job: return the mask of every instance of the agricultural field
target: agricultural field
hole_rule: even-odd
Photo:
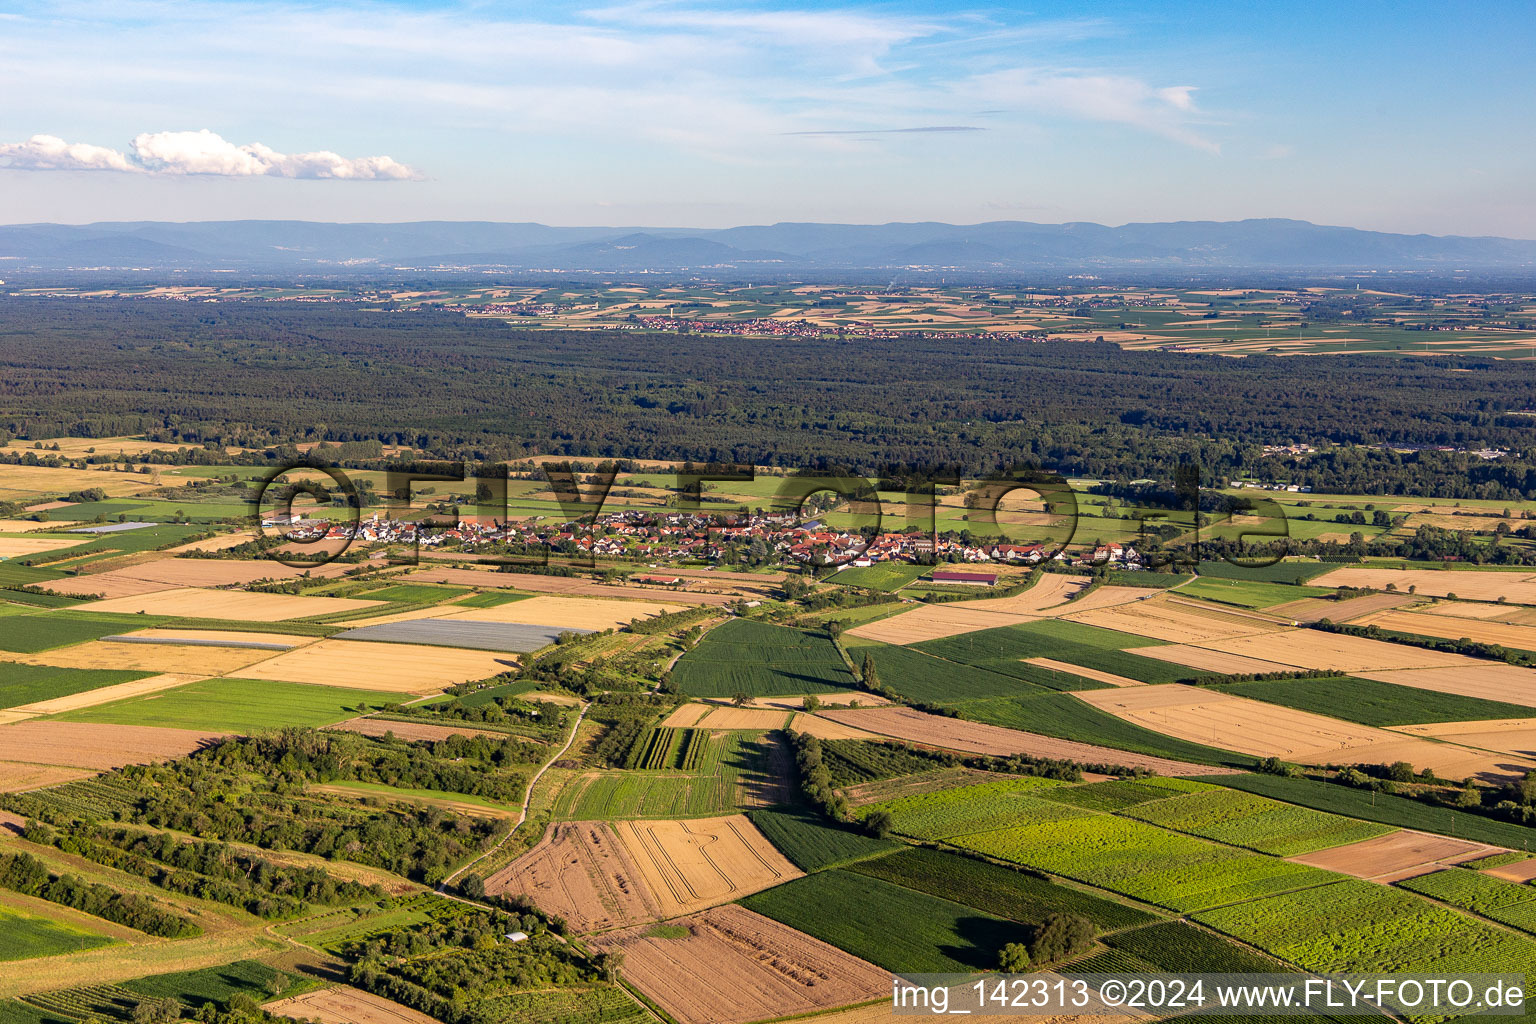
[[[1170,685],[1088,692],[1077,696],[1090,705],[1149,730],[1187,741],[1218,743],[1244,754],[1309,764],[1346,763],[1389,764],[1400,760],[1432,769],[1444,778],[1478,777],[1496,781],[1536,769],[1536,760],[1529,763],[1454,744],[1417,739],[1403,734],[1239,697],[1217,689]]]
[[[1029,797],[1060,784],[1049,779],[1026,777],[904,797],[885,804],[870,805],[860,810],[861,817],[880,811],[891,814],[893,831],[915,838],[936,840],[992,828],[1005,828],[1020,821],[1037,820],[1051,813],[1050,805],[1043,805]],[[1061,810],[1061,817],[1073,816],[1069,810]]]
[[[816,873],[744,899],[742,905],[892,972],[968,972],[996,967],[997,952],[1005,943],[1027,939],[1025,926],[949,901],[842,868]]]
[[[398,693],[237,678],[219,678],[190,683],[179,687],[60,715],[57,720],[136,726],[209,729],[233,733],[254,733],[291,726],[317,726],[331,724],[399,700]]]
[[[661,918],[671,918],[740,898],[754,892],[782,884],[800,876],[801,872],[771,845],[744,815],[673,821],[623,821],[612,827],[661,911]]]
[[[886,592],[893,592],[917,580],[932,571],[930,567],[907,563],[890,562],[866,567],[844,567],[826,577],[826,581],[846,586],[857,587]]]
[[[1367,725],[1384,727],[1449,722],[1473,722],[1536,716],[1536,707],[1444,693],[1354,677],[1335,677],[1229,683],[1219,687],[1221,692]]]
[[[810,872],[846,866],[855,862],[884,856],[901,848],[897,842],[873,838],[847,827],[840,827],[826,821],[822,816],[806,809],[759,809],[748,812],[748,819],[773,845],[801,871]]]
[[[1269,608],[1289,602],[1330,595],[1331,591],[1325,588],[1247,579],[1226,579],[1203,576],[1179,587],[1179,593],[1190,597],[1253,609]]]
[[[1349,819],[1214,786],[1198,791],[1175,795],[1120,810],[1121,814],[1170,829],[1273,855],[1285,857],[1366,840],[1392,831],[1386,826]]]
[[[704,746],[694,773],[679,770],[583,773],[568,781],[553,806],[553,815],[559,820],[702,817],[789,802],[786,755],[778,741],[759,733],[742,731],[716,734]]]
[[[1394,888],[1352,879],[1194,914],[1194,919],[1310,971],[1375,973],[1456,972],[1529,972],[1536,963],[1536,943]]]
[[[74,952],[109,944],[113,941],[104,935],[93,933],[77,926],[0,905],[0,961],[22,960]]]
[[[62,669],[48,666],[38,666],[0,661],[0,707],[17,707],[88,692],[143,678],[144,673],[130,671]]]
[[[1400,887],[1473,912],[1480,916],[1528,933],[1536,933],[1536,887],[1499,879],[1475,870],[1450,868],[1445,870],[1403,879],[1397,882]]]
[[[695,648],[684,655],[672,670],[672,680],[682,692],[697,697],[729,697],[739,692],[752,696],[831,693],[849,689],[855,684],[852,675],[830,640],[800,630],[737,619],[709,631]]]
[[[899,853],[851,865],[850,870],[981,910],[1000,917],[1026,924],[1043,922],[1051,913],[1072,914],[1090,920],[1101,932],[1144,925],[1158,919],[1155,915],[1126,904],[1048,880],[1042,876],[971,857],[924,847],[910,847]]]
[[[664,927],[643,927],[605,934],[590,940],[595,949],[622,951],[628,979],[681,1024],[743,1024],[770,1016],[808,1013],[876,998],[889,990],[889,974],[874,965],[741,906],[724,906],[675,920]]]
[[[1011,862],[1049,872],[1181,912],[1210,907],[1318,884],[1335,877],[1326,872],[1255,853],[1249,853],[1114,815],[1089,812],[1042,800],[1033,800],[1042,810],[1030,814],[1025,824],[948,838],[951,844]]]
[[[1149,638],[1078,621],[1046,620],[1027,624],[977,632],[915,645],[916,650],[940,658],[1038,682],[1048,674],[1025,664],[1028,658],[1046,658],[1148,683],[1173,682],[1190,674],[1181,668],[1127,652],[1132,648],[1148,647]],[[1049,687],[1055,689],[1083,689],[1083,684],[1070,682]]]

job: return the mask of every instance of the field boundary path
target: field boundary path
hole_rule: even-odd
[[[458,877],[499,850],[515,833],[526,820],[532,798],[536,785],[546,771],[557,761],[561,759],[573,744],[578,734],[581,722],[589,705],[583,703],[572,725],[569,737],[563,746],[546,761],[530,779],[527,785],[517,820],[502,838],[489,849],[450,874],[437,887],[437,891],[447,896],[446,889]]]

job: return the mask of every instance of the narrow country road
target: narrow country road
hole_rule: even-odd
[[[499,850],[515,833],[526,820],[534,791],[539,780],[551,765],[562,758],[573,743],[578,733],[581,722],[589,705],[582,704],[565,744],[543,764],[531,779],[525,789],[525,793],[517,821],[495,845],[445,878],[437,887],[437,892],[447,895],[446,891],[456,878]]]

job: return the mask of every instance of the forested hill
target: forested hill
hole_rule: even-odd
[[[1510,448],[1518,457],[1490,461],[1452,453],[1400,454],[1354,446],[1313,457],[1285,476],[1328,489],[1470,497],[1536,496],[1531,364],[1514,361],[1349,356],[1232,358],[1181,353],[1129,352],[1107,343],[1035,343],[929,339],[824,341],[663,335],[638,332],[537,332],[442,311],[396,312],[231,303],[201,305],[8,299],[0,302],[0,431],[21,437],[125,435],[261,447],[283,441],[376,439],[418,446],[436,455],[494,459],[537,453],[730,461],[877,471],[892,465],[958,464],[972,470],[1029,461],[1071,474],[1129,478],[1167,475],[1175,464],[1194,460],[1218,476],[1258,472],[1264,444],[1441,445]]]

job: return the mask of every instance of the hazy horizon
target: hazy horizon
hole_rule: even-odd
[[[1122,223],[1279,218],[1414,234],[1536,238],[1536,140],[1518,129],[1536,82],[1536,19],[1519,3],[1481,5],[1475,18],[1435,4],[1295,4],[1259,11],[1194,0],[1153,7],[1111,2],[1032,8],[795,0],[686,0],[585,5],[542,0],[509,11],[480,4],[413,0],[357,5],[241,0],[204,5],[0,2],[0,80],[10,101],[0,111],[0,224],[270,219],[384,223],[429,220],[703,228],[783,222]],[[1456,62],[1476,74],[1425,73]]]

